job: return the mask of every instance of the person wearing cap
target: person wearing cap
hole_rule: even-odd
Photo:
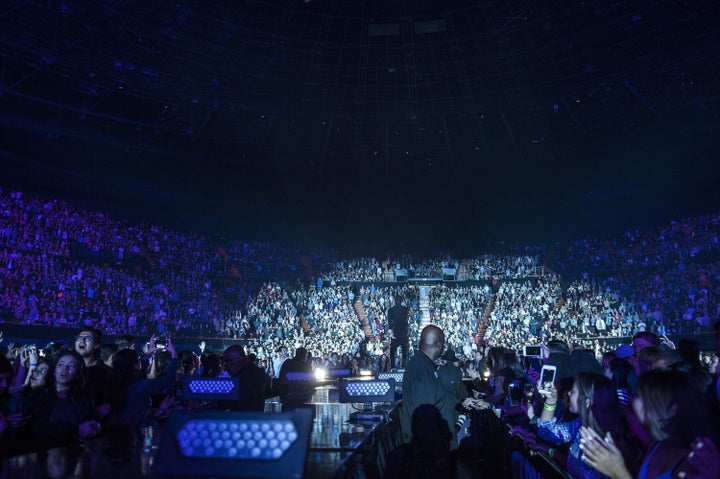
[[[575,344],[572,351],[567,358],[567,366],[569,375],[576,379],[582,372],[590,372],[602,375],[604,371],[600,363],[595,356],[594,351],[582,347]]]
[[[459,366],[460,362],[455,353],[451,348],[444,352],[437,361],[439,365],[438,372],[441,381],[445,390],[459,398],[458,403],[462,402],[467,396],[467,389],[462,381],[462,371]]]
[[[455,353],[452,349],[447,349],[436,362],[440,365],[437,370],[440,382],[445,394],[445,403],[441,413],[453,432],[458,421],[459,415],[456,406],[462,403],[468,397],[467,388],[462,381],[462,372],[459,366],[459,361]],[[453,440],[450,445],[453,449],[457,447],[456,436],[453,434]]]

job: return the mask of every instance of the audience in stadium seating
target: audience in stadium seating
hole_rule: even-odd
[[[269,243],[229,241],[147,224],[139,225],[78,209],[61,201],[26,198],[20,193],[0,193],[0,322],[75,328],[80,331],[67,352],[55,343],[41,355],[31,347],[6,343],[0,362],[0,445],[28,445],[30,436],[39,440],[32,447],[97,436],[109,426],[139,427],[172,405],[152,396],[172,397],[177,374],[216,376],[236,373],[234,351],[245,369],[248,356],[258,358],[253,372],[264,386],[270,375],[282,377],[291,365],[281,351],[304,350],[311,359],[301,365],[307,373],[315,368],[389,371],[386,312],[399,292],[410,307],[410,350],[417,349],[421,327],[430,322],[445,330],[445,343],[471,366],[476,388],[507,422],[519,410],[526,419],[515,432],[524,436],[530,446],[546,453],[562,442],[567,444],[567,466],[573,477],[596,477],[592,468],[611,477],[656,477],[664,472],[683,471],[690,477],[718,477],[718,360],[687,341],[673,345],[665,335],[708,332],[720,322],[720,263],[717,259],[720,214],[686,218],[652,230],[629,229],[622,237],[611,239],[586,238],[551,247],[504,247],[500,252],[461,259],[445,253],[430,258],[403,254],[349,259],[338,252],[315,252],[301,256],[297,249]],[[202,338],[221,337],[237,339],[243,344],[227,348],[222,365],[217,354],[202,350],[201,364],[191,351],[155,350],[154,337],[145,353],[155,357],[147,371],[138,360],[145,358],[131,347],[102,345],[102,338],[125,334],[150,336],[157,334]],[[547,363],[558,366],[557,385],[547,393],[544,403],[533,390],[541,359],[517,357],[523,345],[548,345]],[[445,267],[462,273],[470,282],[434,284],[426,297],[413,285],[391,282],[398,266],[412,277],[437,280]],[[632,337],[632,346],[608,347],[606,341]],[[565,413],[560,421],[563,382],[570,391]],[[267,391],[253,398],[252,410],[261,410]],[[173,397],[172,407],[200,407]],[[105,360],[113,364],[113,381],[107,382]],[[437,458],[446,460],[443,435]],[[406,467],[401,454],[393,467]],[[605,352],[602,368],[597,360]]]
[[[25,199],[21,193],[0,193],[0,262],[3,282],[1,319],[59,326],[93,326],[108,334],[131,333],[148,335],[158,332],[189,335],[245,337],[265,328],[261,319],[259,326],[248,321],[245,303],[254,301],[261,287],[250,278],[302,268],[292,249],[267,243],[249,243],[210,239],[193,233],[171,231],[155,225],[134,225],[100,214],[76,210],[71,205],[55,200]],[[708,329],[720,314],[718,262],[703,262],[704,254],[718,250],[718,216],[704,216],[669,223],[666,227],[646,232],[635,230],[615,241],[583,240],[567,245],[567,254],[553,253],[555,267],[569,271],[564,259],[579,258],[572,266],[584,267],[599,262],[618,271],[600,280],[587,278],[569,284],[563,293],[557,294],[556,277],[536,285],[542,298],[527,298],[527,292],[507,285],[500,298],[518,305],[523,301],[532,303],[505,315],[500,314],[511,307],[495,309],[490,331],[500,331],[497,325],[518,319],[534,327],[534,333],[546,333],[567,339],[585,335],[627,335],[646,329],[662,333],[695,332]],[[512,280],[534,275],[542,260],[542,248],[507,248],[507,252],[463,260],[444,255],[432,260],[395,255],[380,261],[374,258],[330,260],[333,272],[329,281],[338,286],[348,281],[383,281],[377,270],[399,264],[422,276],[433,276],[444,267],[466,268],[470,279],[506,278]],[[373,287],[363,285],[359,295],[364,301]],[[505,338],[504,343],[524,344],[526,338]],[[313,258],[324,262],[333,255],[313,254]],[[443,318],[441,308],[433,311],[433,319]],[[336,292],[342,297],[353,294],[353,290]],[[370,321],[377,336],[378,322]],[[452,341],[453,347],[460,348],[464,345]],[[625,254],[632,261],[619,260]]]

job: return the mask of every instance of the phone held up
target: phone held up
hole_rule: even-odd
[[[541,391],[547,391],[554,386],[556,371],[556,366],[550,365],[542,365],[541,373],[538,385],[538,389]]]
[[[542,347],[539,345],[527,345],[523,346],[523,356],[528,357],[537,357],[539,358],[543,356],[542,351]]]

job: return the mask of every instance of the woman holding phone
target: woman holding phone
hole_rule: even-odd
[[[580,431],[581,425],[596,431],[603,437],[608,431],[618,438],[619,450],[623,451],[622,455],[633,470],[637,471],[638,464],[636,448],[625,438],[629,438],[626,425],[620,409],[615,389],[611,381],[603,375],[592,373],[581,373],[575,380],[569,395],[569,411],[578,417],[570,422],[559,422],[555,416],[558,398],[557,391],[554,385],[541,385],[540,394],[546,399],[538,423],[538,436],[542,439],[557,445],[569,444],[567,467],[569,474],[575,478],[601,478],[605,476],[595,470],[581,458],[581,440]]]
[[[144,377],[141,373],[141,364],[137,352],[132,349],[119,350],[113,357],[113,382],[115,389],[115,401],[112,405],[116,415],[115,421],[117,425],[131,429],[136,429],[145,426],[151,406],[151,395],[159,393],[173,385],[178,367],[177,352],[171,340],[166,337],[163,350],[169,351],[171,358],[166,372],[155,378]],[[155,354],[160,350],[157,337],[153,336],[149,344],[149,354]]]

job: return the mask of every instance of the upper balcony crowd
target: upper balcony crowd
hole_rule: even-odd
[[[429,259],[403,253],[356,259],[331,250],[307,252],[279,244],[222,239],[114,219],[103,213],[82,211],[63,201],[24,197],[23,193],[0,191],[0,333],[3,323],[57,327],[76,335],[74,345],[48,345],[41,354],[36,346],[2,343],[1,397],[5,446],[13,443],[16,434],[23,434],[21,444],[46,436],[47,442],[93,437],[108,427],[138,427],[161,418],[168,409],[198,407],[174,393],[176,380],[186,375],[241,375],[259,388],[250,408],[261,411],[265,397],[276,392],[293,350],[303,371],[342,369],[359,376],[362,370],[383,372],[404,364],[391,364],[389,310],[400,300],[408,309],[410,350],[422,343],[421,334],[436,325],[444,334],[444,363],[457,363],[462,376],[473,378],[472,393],[519,427],[512,431],[530,447],[548,453],[559,450],[574,477],[597,477],[594,468],[615,478],[613,465],[624,463],[634,476],[642,463],[637,455],[620,460],[618,455],[679,434],[645,423],[653,415],[629,412],[630,396],[650,402],[663,383],[676,379],[678,392],[700,385],[710,396],[718,375],[718,356],[686,340],[671,352],[661,348],[672,334],[697,334],[720,330],[720,214],[678,219],[651,230],[631,229],[618,238],[589,238],[543,246],[505,246],[497,252],[462,258],[443,253]],[[589,428],[595,419],[582,411],[580,397],[620,412],[614,401],[625,401],[623,413],[634,419],[639,432],[627,435],[640,442],[629,449],[626,443],[600,451],[585,446],[590,461],[580,451],[584,441],[597,440]],[[536,392],[523,404],[521,391],[536,383],[541,369],[536,359],[516,354],[526,345],[544,345],[545,362],[557,366],[557,388]],[[54,425],[47,413],[72,395],[83,415],[70,429]],[[683,363],[683,353],[692,359],[691,373],[658,372],[659,384],[650,384],[652,364]],[[683,438],[686,444],[710,450],[714,463],[697,477],[713,477],[720,463],[713,440]],[[480,403],[457,395],[448,424],[463,429],[456,405],[473,414]],[[207,350],[203,339],[220,337],[243,340],[220,353]],[[396,269],[433,281],[413,283],[390,281]],[[169,338],[198,342],[198,351],[178,350]],[[610,384],[601,373],[618,382],[622,368],[636,376],[628,385]],[[140,354],[131,346],[136,336],[151,337]],[[462,281],[439,281],[448,269],[462,275]],[[613,346],[611,339],[633,337],[633,346]],[[25,398],[21,413],[10,414],[15,397]],[[612,401],[593,396],[600,390],[618,393]],[[704,421],[694,420],[693,431],[705,434]],[[689,424],[683,415],[674,415],[671,423]],[[703,380],[685,384],[695,370]],[[658,416],[669,410],[671,403],[651,412]],[[700,418],[711,417],[702,403]],[[647,426],[654,437],[640,434]],[[142,376],[135,367],[142,360]]]
[[[468,279],[487,284],[433,289],[428,307],[431,322],[460,325],[450,343],[459,350],[474,348],[472,340],[490,298],[490,281],[501,281],[486,335],[509,347],[551,335],[565,338],[623,336],[647,329],[661,334],[707,332],[720,313],[719,214],[682,218],[648,231],[632,228],[617,238],[587,238],[544,246],[503,246],[503,252],[461,258],[443,253],[434,258],[420,258],[407,254],[389,254],[382,258],[351,258],[334,251],[303,252],[285,245],[213,238],[189,231],[180,232],[159,225],[131,223],[102,213],[83,211],[63,201],[26,197],[22,192],[0,191],[0,321],[63,327],[91,326],[111,335],[168,333],[174,336],[233,337],[265,342],[266,348],[293,347],[311,337],[337,338],[337,354],[357,352],[358,339],[363,337],[353,300],[361,299],[372,333],[371,344],[385,341],[385,313],[397,291],[402,291],[413,314],[412,329],[417,334],[421,317],[417,290],[385,283],[385,272],[401,266],[419,277],[440,277],[444,268],[463,269]],[[296,280],[281,284],[272,280],[277,271],[294,272]],[[546,266],[555,273],[538,279],[537,266]]]

